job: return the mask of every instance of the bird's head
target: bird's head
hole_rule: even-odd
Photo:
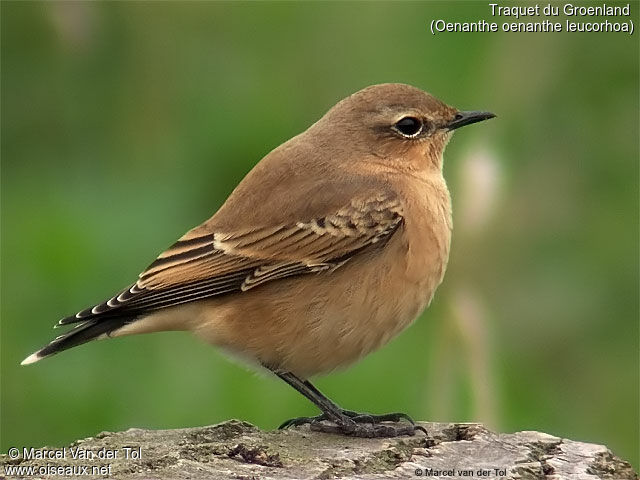
[[[467,125],[495,117],[493,113],[477,111],[461,111],[449,106],[431,95],[417,88],[403,84],[380,84],[371,86],[359,91],[339,102],[318,122],[312,127],[315,135],[325,139],[326,144],[353,151],[353,160],[386,162],[390,167],[408,171],[441,169],[443,152],[454,130]]]

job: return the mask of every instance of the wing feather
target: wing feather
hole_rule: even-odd
[[[355,200],[349,205],[333,214],[287,225],[268,226],[246,231],[202,233],[202,226],[189,232],[160,255],[139,277],[137,282],[105,302],[61,320],[60,324],[125,315],[134,316],[158,309],[233,292],[244,292],[265,283],[292,276],[334,270],[363,250],[377,243],[386,242],[403,222],[401,204],[396,198],[380,194],[372,198]]]

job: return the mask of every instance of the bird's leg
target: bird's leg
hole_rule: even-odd
[[[284,428],[310,423],[311,424],[325,420],[331,421],[349,431],[355,429],[355,421],[348,416],[344,414],[342,409],[320,392],[307,381],[302,380],[290,372],[276,372],[277,375],[316,405],[323,413],[316,417],[300,417],[288,420],[282,424],[279,428]]]
[[[316,405],[324,413],[315,417],[299,417],[288,420],[278,427],[282,429],[309,423],[311,430],[362,437],[391,437],[403,435],[413,436],[417,430],[427,433],[423,427],[417,426],[409,416],[403,413],[395,413],[380,415],[365,414],[342,409],[323,394],[307,380],[303,380],[290,372],[284,372],[272,370],[277,375]],[[409,423],[398,423],[404,419]]]

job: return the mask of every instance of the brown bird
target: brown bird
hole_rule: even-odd
[[[287,421],[280,428],[308,423],[315,429],[359,436],[412,435],[417,428],[406,414],[368,415],[341,409],[311,384],[307,378],[348,365],[382,346],[410,324],[430,302],[444,274],[448,259],[452,225],[450,196],[442,172],[443,152],[454,129],[494,117],[493,113],[458,111],[419,89],[403,84],[372,85],[342,100],[304,132],[274,149],[248,173],[212,218],[189,231],[144,270],[135,283],[107,301],[60,320],[59,325],[78,324],[21,362],[25,365],[95,339],[169,330],[187,330],[232,354],[269,369],[310,400],[323,412],[314,418],[301,417]]]

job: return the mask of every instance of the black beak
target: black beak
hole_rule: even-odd
[[[449,130],[454,130],[461,127],[482,121],[496,117],[496,115],[492,113],[488,112],[474,111],[462,111],[457,113],[454,117],[446,126]]]

